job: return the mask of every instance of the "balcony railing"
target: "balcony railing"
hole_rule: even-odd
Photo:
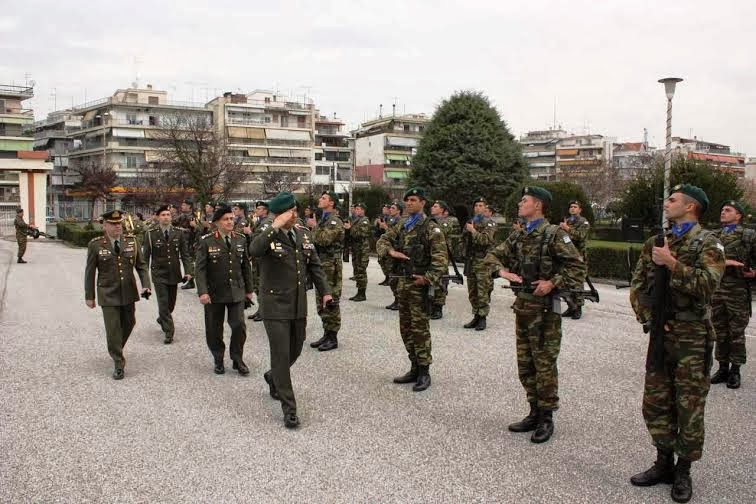
[[[0,86],[0,95],[29,98],[32,98],[34,95],[32,86],[1,85]]]
[[[2,113],[6,114],[21,115],[28,116],[33,118],[33,110],[31,109],[17,108],[6,107]]]
[[[72,110],[75,111],[108,105],[132,105],[147,106],[153,108],[167,107],[178,108],[205,109],[205,104],[196,102],[178,101],[167,100],[159,103],[150,103],[149,100],[139,99],[135,101],[124,98],[118,98],[110,96],[91,101],[72,107]]]

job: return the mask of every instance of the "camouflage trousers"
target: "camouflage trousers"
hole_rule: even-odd
[[[736,285],[722,284],[713,297],[712,306],[712,320],[716,334],[716,351],[715,356],[717,361],[743,366],[746,362],[746,346],[745,331],[750,319],[751,300],[746,285]]]
[[[24,237],[17,237],[18,247],[18,253],[17,257],[22,259],[26,251],[27,245],[27,236],[22,236]]]
[[[356,254],[353,254],[353,269],[357,289],[365,289],[367,285],[367,269],[369,262],[369,252],[361,251]]]
[[[439,288],[435,290],[433,298],[433,304],[439,306],[444,306],[448,292],[448,280],[442,281],[442,285]]]
[[[339,256],[334,258],[321,257],[321,267],[331,288],[331,294],[335,302],[339,302],[342,288],[342,258]],[[341,324],[340,307],[334,307],[336,308],[323,310],[319,313],[324,331],[330,331],[339,332]],[[322,297],[318,294],[316,297],[316,308],[322,306]]]
[[[560,351],[561,339],[561,315],[552,311],[550,303],[528,300],[518,297],[513,306],[515,316],[517,360],[519,379],[526,392],[528,402],[544,410],[558,410],[558,376],[557,359]]]
[[[671,330],[665,334],[665,369],[661,371],[646,371],[642,410],[646,425],[656,447],[667,451],[674,450],[678,456],[693,461],[701,459],[705,433],[704,424],[704,414],[706,399],[709,388],[710,351],[714,336],[712,326],[705,321],[683,322],[667,322]]]
[[[427,366],[432,363],[431,346],[431,338],[429,320],[429,316],[425,309],[424,295],[428,287],[418,287],[410,280],[402,278],[397,281],[397,292],[399,304],[399,323],[401,336],[410,361],[416,365]]]
[[[471,306],[473,315],[485,317],[489,314],[491,292],[493,288],[493,281],[489,267],[483,264],[482,260],[474,261],[471,266],[471,273],[467,276],[468,296]]]

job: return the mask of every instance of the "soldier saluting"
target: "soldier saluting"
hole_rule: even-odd
[[[200,302],[204,305],[206,341],[215,361],[214,373],[219,374],[225,373],[224,363],[225,347],[223,339],[223,323],[227,312],[231,335],[229,353],[235,369],[242,375],[249,375],[249,369],[243,360],[243,349],[246,338],[246,326],[244,316],[244,300],[252,300],[253,292],[250,265],[248,258],[246,236],[234,233],[234,217],[232,209],[227,206],[221,206],[213,214],[212,223],[218,227],[214,232],[204,236],[199,240],[196,251],[195,280]]]
[[[531,442],[542,443],[550,439],[554,431],[553,412],[559,407],[557,361],[561,344],[561,316],[555,290],[581,286],[585,276],[585,266],[567,233],[556,225],[552,225],[544,218],[552,199],[551,193],[544,188],[531,186],[523,189],[517,215],[526,221],[522,229],[513,231],[507,239],[488,253],[483,262],[490,270],[496,268],[499,276],[517,285],[515,302],[512,307],[515,313],[516,339],[518,374],[530,406],[530,413],[521,421],[508,425],[511,432],[533,432]]]
[[[169,205],[164,205],[157,209],[158,226],[147,231],[143,246],[145,262],[149,265],[157,300],[159,316],[157,320],[164,334],[164,343],[169,345],[173,341],[175,329],[172,315],[176,301],[178,284],[184,281],[192,281],[193,267],[188,249],[189,231],[183,228],[172,226],[172,218]],[[181,269],[183,264],[183,276]]]
[[[638,321],[648,329],[653,323],[653,304],[655,266],[664,267],[669,271],[665,292],[663,331],[663,365],[658,369],[651,357],[647,362],[643,398],[643,417],[657,451],[657,460],[651,468],[631,477],[631,484],[638,486],[651,486],[660,483],[672,483],[671,498],[677,502],[687,502],[692,496],[691,463],[701,458],[703,450],[705,401],[709,388],[709,370],[711,363],[711,352],[715,336],[710,318],[712,297],[719,284],[725,265],[724,248],[714,233],[704,230],[698,222],[708,206],[708,198],[703,190],[693,185],[684,184],[673,187],[664,204],[665,217],[673,224],[666,236],[664,246],[655,246],[653,237],[646,242],[631,280],[630,300]],[[675,466],[675,452],[679,456]],[[648,351],[649,357],[656,352]]]
[[[97,294],[97,301],[103,312],[108,351],[114,362],[113,378],[117,380],[123,379],[126,360],[123,354],[123,349],[135,325],[135,303],[140,299],[133,271],[136,270],[140,278],[143,296],[148,297],[151,291],[148,269],[135,238],[129,235],[122,236],[122,215],[120,211],[115,210],[102,215],[104,236],[95,238],[89,242],[85,275],[85,303],[90,308],[95,309],[95,285]]]

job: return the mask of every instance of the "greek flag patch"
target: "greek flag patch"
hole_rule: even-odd
[[[571,241],[570,237],[565,235],[563,238],[563,242],[566,244],[571,243]]]

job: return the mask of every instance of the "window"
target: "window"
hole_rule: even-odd
[[[265,97],[264,102],[265,103],[270,103],[271,101],[270,97]]]
[[[300,128],[305,128],[306,126],[306,118],[303,116],[298,116],[297,119],[297,127]]]
[[[0,99],[0,113],[6,113],[6,100],[4,99]]]
[[[323,153],[321,152],[317,152],[319,153],[315,153],[314,157],[316,161],[319,161],[323,159]]]
[[[126,143],[126,146],[137,146],[137,139],[135,138],[127,138],[125,139]]]
[[[155,116],[149,116],[149,125],[152,126],[156,126],[158,123],[159,122],[157,117]]]
[[[405,133],[409,133],[410,131],[410,126],[408,125],[404,125],[404,131]]]
[[[272,120],[270,116],[265,116],[265,122],[266,124],[271,123]]]
[[[316,175],[326,175],[330,176],[331,174],[331,168],[327,166],[316,166]]]
[[[136,125],[137,123],[136,114],[128,114],[126,115],[127,121],[127,123],[131,125]]]
[[[126,167],[129,168],[136,168],[137,166],[137,160],[136,156],[131,155],[127,155],[129,156],[126,156]]]
[[[156,96],[149,96],[148,99],[148,104],[153,105],[158,105],[159,103],[159,98]]]
[[[281,127],[288,127],[288,116],[283,116],[282,114],[280,123]]]
[[[421,134],[424,130],[424,126],[422,125],[421,125],[419,127],[418,125],[418,130]]]

